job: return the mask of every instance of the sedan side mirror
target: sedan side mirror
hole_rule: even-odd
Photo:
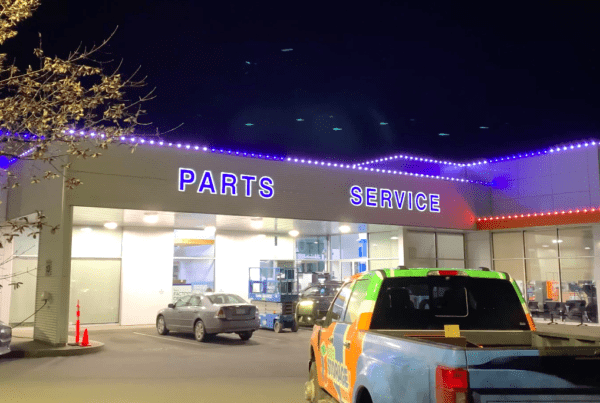
[[[168,308],[175,308],[175,304],[171,303],[169,305],[168,303]]]

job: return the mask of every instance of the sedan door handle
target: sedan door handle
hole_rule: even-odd
[[[351,345],[350,341],[347,341],[343,343],[343,345],[346,349],[350,349],[350,345]]]

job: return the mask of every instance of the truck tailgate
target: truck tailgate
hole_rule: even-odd
[[[497,349],[467,349],[467,359],[469,375],[469,384],[472,391],[474,403],[515,402],[600,402],[600,356],[546,356],[540,354],[540,350],[534,349]]]

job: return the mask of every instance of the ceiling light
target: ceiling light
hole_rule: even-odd
[[[104,224],[104,227],[108,229],[116,229],[118,225],[116,222],[108,222]]]
[[[260,217],[256,217],[251,219],[251,227],[255,229],[261,229],[263,226],[263,219]]]
[[[542,245],[542,247],[549,247],[549,245]]]
[[[214,226],[207,226],[205,229],[205,231],[211,233],[215,233],[216,231],[216,227]]]
[[[296,230],[292,230],[288,232],[290,236],[295,237],[299,235],[299,231]]]
[[[588,246],[583,249],[587,250],[590,250],[592,248]]]
[[[340,232],[344,233],[348,233],[350,230],[350,226],[346,225],[343,225],[339,227]]]
[[[397,236],[393,236],[389,239],[395,240],[399,239]]]
[[[83,227],[82,229],[81,227],[81,232],[88,233],[92,232],[92,228],[88,227]]]
[[[143,220],[145,223],[154,224],[158,222],[158,214],[152,213],[148,213],[144,214]]]
[[[560,240],[553,239],[555,240],[552,240],[552,243],[561,243],[564,241],[559,239]]]

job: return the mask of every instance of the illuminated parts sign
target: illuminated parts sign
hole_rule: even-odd
[[[206,170],[199,176],[194,169],[188,168],[179,168],[178,183],[178,190],[184,192],[186,187],[198,184],[197,193],[205,193],[236,196],[241,193],[246,197],[253,197],[255,190],[261,198],[268,199],[274,197],[274,182],[272,178],[267,176],[259,177],[255,175],[228,173],[230,172],[222,172],[218,174],[213,174],[210,170]]]
[[[373,187],[367,187],[363,188],[355,185],[350,188],[350,203],[354,206],[363,206],[379,208],[415,210],[421,212],[429,211],[435,213],[440,213],[440,195],[431,193],[427,194],[419,192],[393,190]]]

